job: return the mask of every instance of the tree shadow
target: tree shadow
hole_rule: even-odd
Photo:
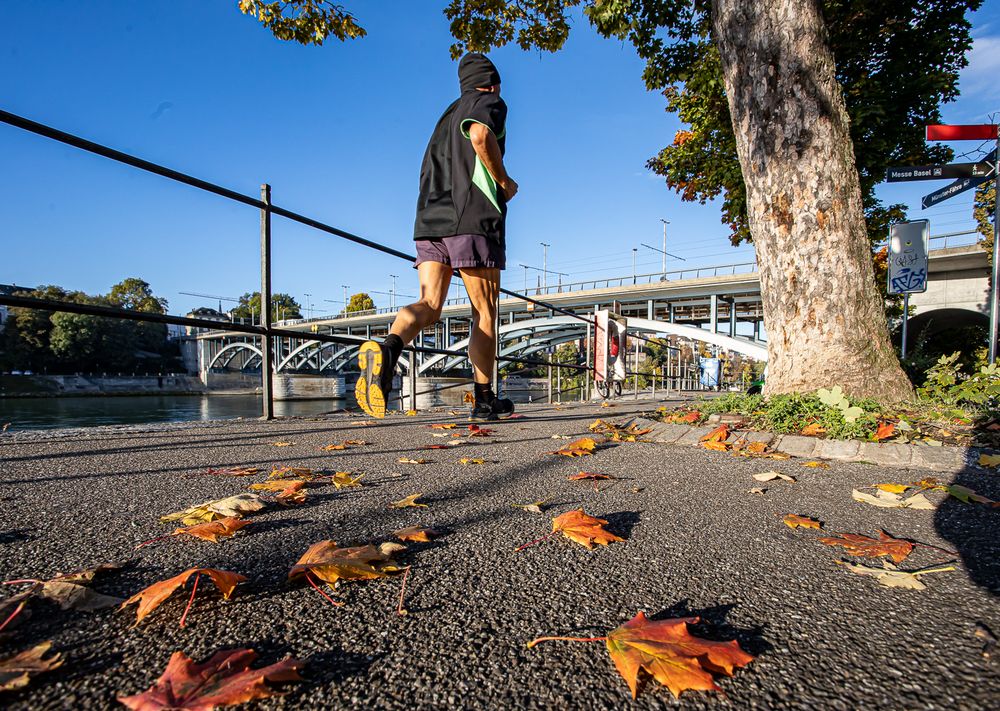
[[[1000,596],[1000,538],[997,534],[1000,527],[1000,508],[980,503],[965,503],[949,495],[935,510],[934,523],[936,531],[959,553],[964,567],[973,583],[996,596]],[[971,466],[967,467],[953,477],[952,483],[972,489],[978,494],[994,500],[1000,500],[1000,478]]]

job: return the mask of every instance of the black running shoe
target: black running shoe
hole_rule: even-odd
[[[391,352],[387,347],[374,341],[366,341],[358,351],[358,364],[360,373],[355,390],[355,397],[360,407],[369,415],[376,418],[384,418],[392,386],[394,364],[392,363]]]
[[[492,397],[490,400],[478,402],[475,404],[470,416],[470,420],[478,422],[499,420],[508,418],[514,414],[515,407],[512,401],[506,398],[501,399],[491,393]]]

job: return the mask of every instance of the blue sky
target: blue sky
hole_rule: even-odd
[[[51,1],[43,3],[6,3],[0,28],[0,108],[255,196],[262,181],[272,184],[274,203],[409,252],[420,159],[434,122],[457,93],[456,66],[447,55],[451,39],[440,1],[347,2],[370,35],[361,40],[309,48],[277,41],[261,26],[238,12],[235,0]],[[661,216],[670,220],[667,249],[688,261],[669,260],[668,268],[753,261],[753,250],[730,248],[716,205],[685,204],[643,165],[681,127],[657,93],[646,92],[640,78],[642,65],[630,47],[602,39],[580,20],[565,50],[552,56],[507,48],[494,52],[510,111],[507,165],[522,190],[510,206],[506,287],[524,286],[523,264],[542,266],[542,242],[550,243],[548,265],[575,280],[632,273],[632,248],[638,248],[638,272],[659,271],[660,256],[639,244],[661,245]],[[258,213],[227,201],[0,124],[0,282],[31,286],[49,282],[98,294],[125,276],[142,276],[176,313],[213,302],[178,294],[185,291],[233,296],[258,288]],[[274,288],[311,302],[316,313],[339,311],[344,288],[388,292],[396,273],[399,294],[415,294],[415,277],[408,264],[276,218],[274,225]],[[976,40],[960,101],[943,109],[947,122],[983,122],[1000,107],[1000,11],[990,7],[973,16]],[[971,228],[971,192],[911,218],[930,217],[934,233]],[[940,184],[882,187],[883,198],[919,205],[919,196]],[[373,294],[378,305],[387,305],[388,296]]]

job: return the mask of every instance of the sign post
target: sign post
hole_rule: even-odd
[[[901,356],[905,358],[907,351],[909,293],[923,293],[927,290],[929,224],[928,220],[897,223],[891,226],[887,258],[888,274],[888,293],[893,294],[904,294],[904,307],[901,331]]]

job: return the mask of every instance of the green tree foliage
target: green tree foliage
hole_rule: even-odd
[[[167,331],[164,325],[22,308],[14,308],[0,338],[0,369],[55,373],[161,371],[175,366],[169,359],[176,356],[176,348],[167,341]],[[107,295],[91,296],[79,291],[71,292],[57,286],[41,286],[34,290],[18,292],[21,296],[116,307],[155,313],[165,313],[166,300],[155,296],[147,283],[140,279],[129,278],[115,285]]]
[[[293,40],[305,45],[314,44],[320,46],[329,35],[343,41],[350,38],[362,38],[368,33],[356,23],[353,16],[339,4],[323,0],[286,0],[270,2],[263,0],[239,0],[239,11],[255,18],[266,27],[280,40]]]
[[[376,310],[375,303],[368,293],[361,292],[352,295],[347,305],[344,310],[345,313],[351,313]]]
[[[301,307],[294,297],[285,293],[273,293],[271,298],[272,306],[272,317],[273,321],[302,318]],[[240,298],[238,306],[230,314],[235,318],[259,321],[261,314],[259,292],[244,293]]]

